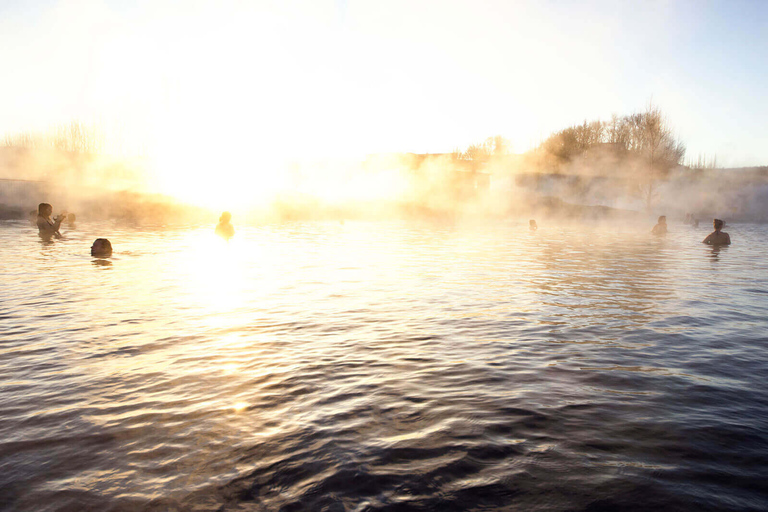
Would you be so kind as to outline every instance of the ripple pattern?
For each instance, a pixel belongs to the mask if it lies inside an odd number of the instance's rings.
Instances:
[[[635,510],[756,511],[768,509],[768,352],[765,339],[768,332],[768,228],[758,225],[728,225],[734,245],[718,250],[700,244],[707,231],[674,225],[666,239],[649,238],[644,232],[542,226],[535,234],[516,223],[443,226],[396,223],[295,223],[241,228],[229,245],[214,238],[211,227],[135,228],[84,222],[62,240],[45,245],[26,223],[2,222],[0,230],[0,509],[17,511],[506,510],[586,511]],[[91,240],[107,235],[116,251],[109,263],[89,258]]]

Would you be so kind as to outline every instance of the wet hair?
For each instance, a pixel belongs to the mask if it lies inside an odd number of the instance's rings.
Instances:
[[[46,211],[48,210],[48,211],[52,212],[52,205],[47,203],[40,203],[38,206],[38,215],[42,216],[46,216],[47,215]]]
[[[95,257],[110,257],[112,254],[112,248],[111,244],[109,240],[104,238],[100,238],[95,240],[91,248],[91,255]]]
[[[222,222],[229,222],[231,219],[231,213],[227,211],[226,211],[222,213],[220,218],[219,221]]]
[[[713,224],[715,229],[718,230],[722,229],[724,225],[724,221],[720,219],[714,219]]]
[[[663,222],[666,223],[666,216],[660,216],[657,222],[659,223]]]

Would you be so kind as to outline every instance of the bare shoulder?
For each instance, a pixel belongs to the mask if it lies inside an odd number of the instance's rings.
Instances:
[[[706,237],[703,241],[703,243],[711,245],[729,245],[731,242],[728,233],[722,232],[713,232]]]

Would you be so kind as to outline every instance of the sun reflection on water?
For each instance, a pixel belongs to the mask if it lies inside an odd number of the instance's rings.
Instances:
[[[192,299],[213,313],[228,311],[243,303],[245,298],[246,284],[245,276],[246,270],[245,251],[240,242],[235,239],[227,243],[210,232],[192,232],[189,238],[188,257],[183,260],[182,270],[187,276],[185,283]],[[258,255],[249,253],[250,259]]]
[[[240,412],[244,410],[248,407],[248,404],[244,402],[238,402],[232,405],[232,407],[235,412]]]

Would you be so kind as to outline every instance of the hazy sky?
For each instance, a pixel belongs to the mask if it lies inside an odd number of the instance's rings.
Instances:
[[[127,3],[118,0],[8,1],[0,2],[0,132],[37,128],[75,118],[98,121],[120,131],[127,140],[164,148],[169,159],[188,149],[213,151],[273,158],[399,151],[446,152],[500,133],[512,141],[515,152],[527,150],[553,131],[581,121],[641,110],[651,99],[662,108],[692,159],[702,153],[727,165],[768,165],[768,1],[651,1],[623,2],[392,0],[383,1],[323,0],[256,2],[154,1]]]

